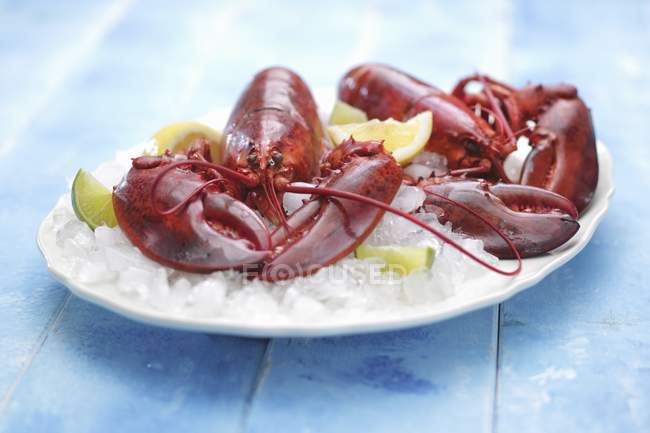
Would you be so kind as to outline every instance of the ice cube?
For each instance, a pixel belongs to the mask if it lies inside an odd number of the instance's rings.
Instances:
[[[422,164],[411,163],[406,167],[404,169],[404,174],[410,176],[413,180],[417,181],[421,178],[428,178],[434,173],[434,169],[426,165]]]
[[[134,255],[133,247],[129,245],[115,245],[113,246],[105,246],[103,249],[107,264],[107,267],[111,270],[120,272],[130,267],[134,261]]]
[[[149,292],[149,288],[153,279],[154,274],[148,270],[131,266],[121,272],[120,272],[117,283],[118,289],[122,294],[134,295],[144,300],[148,299]]]
[[[399,190],[392,203],[392,206],[409,213],[412,212],[421,207],[426,197],[426,195],[422,189],[412,186],[402,185]]]
[[[154,308],[163,311],[169,311],[174,309],[175,307],[171,298],[167,271],[163,268],[159,268],[155,273],[153,277],[149,293],[149,301]]]
[[[188,298],[187,303],[187,309],[192,315],[201,316],[212,316],[217,315],[224,303],[227,289],[226,284],[218,278],[210,278],[194,286],[191,293]]]
[[[434,152],[424,151],[418,153],[412,161],[412,164],[420,164],[426,166],[430,168],[434,171],[433,175],[439,176],[443,175],[447,172],[448,168],[447,164],[447,160],[445,156]]]
[[[410,304],[421,304],[439,302],[445,298],[445,292],[431,284],[432,280],[430,273],[424,270],[422,270],[413,272],[405,277],[403,281],[403,289],[405,297]]]
[[[285,193],[283,196],[283,206],[286,212],[290,214],[294,212],[298,209],[303,206],[303,201],[310,199],[310,194],[290,193]],[[306,186],[313,187],[314,185],[307,183],[299,182],[295,182],[290,185],[297,186]]]
[[[67,239],[74,239],[80,234],[84,237],[84,231],[91,235],[92,233],[86,224],[75,218],[67,222],[58,230],[56,234],[57,244],[59,247],[63,247],[64,241]]]
[[[101,183],[106,187],[110,189],[114,186],[118,184],[126,172],[125,167],[120,163],[116,161],[112,161],[103,163],[93,172],[93,176]]]
[[[96,245],[100,247],[111,246],[122,244],[126,243],[126,239],[122,232],[119,228],[110,228],[106,226],[98,226],[94,232]]]
[[[299,295],[293,300],[291,313],[295,316],[304,320],[315,320],[327,313],[327,308],[321,303],[312,298],[303,295]]]
[[[86,262],[79,271],[78,276],[79,280],[84,283],[93,284],[102,283],[111,281],[115,279],[117,274],[114,272],[109,270],[104,264],[96,262]]]

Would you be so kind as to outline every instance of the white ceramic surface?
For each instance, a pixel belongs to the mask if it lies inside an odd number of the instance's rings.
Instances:
[[[611,155],[604,144],[598,142],[598,152],[600,175],[598,185],[592,204],[580,219],[581,228],[571,241],[547,255],[523,260],[523,271],[515,277],[508,278],[490,274],[480,280],[481,289],[479,294],[473,289],[470,296],[459,294],[440,303],[413,309],[412,313],[394,315],[381,319],[374,317],[310,323],[266,320],[254,322],[221,318],[196,318],[167,314],[114,295],[115,291],[99,290],[91,285],[84,284],[67,274],[61,260],[61,249],[57,246],[51,212],[39,226],[37,242],[51,273],[77,296],[132,319],[159,326],[202,332],[261,337],[288,337],[340,335],[394,330],[432,323],[501,302],[521,291],[534,285],[575,256],[587,245],[608,208],[610,199],[614,191],[613,171]],[[223,119],[223,111],[206,116],[205,120]]]

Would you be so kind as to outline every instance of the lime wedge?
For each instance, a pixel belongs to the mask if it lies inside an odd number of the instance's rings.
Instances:
[[[391,152],[399,164],[404,165],[411,161],[427,144],[432,132],[433,117],[431,111],[425,111],[404,122],[397,121],[391,118],[383,121],[376,119],[361,123],[354,123],[342,125],[330,125],[328,131],[333,143],[337,145],[351,136],[357,141],[376,140],[383,140],[385,149]]]
[[[359,109],[340,100],[337,100],[330,116],[329,123],[331,125],[340,125],[354,123],[360,123],[367,122],[368,120],[366,113]]]
[[[102,184],[90,173],[80,169],[77,173],[73,182],[72,189],[72,205],[75,213],[80,220],[84,222],[93,230],[98,226],[105,225],[109,227],[113,227],[117,226],[117,220],[114,212],[112,200],[112,192]]]
[[[215,163],[220,160],[221,133],[218,131],[202,123],[191,121],[172,123],[164,127],[154,134],[153,139],[155,143],[157,154],[162,154],[168,149],[174,152],[184,151],[191,143],[198,139],[205,139],[209,142],[211,158]]]
[[[421,269],[427,269],[431,267],[433,263],[435,255],[435,251],[432,247],[404,246],[379,246],[361,245],[355,251],[355,258],[364,259],[374,257],[382,259],[386,264],[383,270],[386,271],[390,270],[401,274],[402,275],[407,275],[416,270]]]

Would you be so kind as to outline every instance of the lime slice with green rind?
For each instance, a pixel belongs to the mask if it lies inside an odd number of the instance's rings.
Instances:
[[[432,266],[435,256],[435,251],[432,247],[424,246],[381,246],[361,245],[355,251],[355,257],[361,259],[374,258],[378,258],[384,261],[387,265],[382,270],[396,272],[402,275],[407,275],[414,271],[422,269],[427,269]]]
[[[115,227],[118,223],[114,212],[112,200],[112,192],[102,184],[90,173],[81,168],[77,173],[73,182],[72,189],[72,205],[75,213],[80,220],[84,222],[93,230],[99,226],[104,225],[110,227]]]
[[[367,122],[368,120],[366,113],[359,109],[340,100],[337,100],[330,116],[329,123],[331,125],[341,125],[353,123],[360,123]]]

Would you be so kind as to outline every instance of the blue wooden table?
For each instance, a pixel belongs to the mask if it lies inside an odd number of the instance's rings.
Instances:
[[[536,3],[522,0],[351,3],[345,0],[292,3],[125,0],[40,2],[0,0],[0,431],[5,432],[371,432],[650,432],[650,233],[648,229],[650,162],[650,3],[638,1],[604,2],[555,0]],[[449,89],[457,77],[479,69],[514,83],[567,81],[576,84],[593,111],[598,137],[609,145],[615,161],[617,196],[592,242],[578,257],[539,284],[503,304],[431,326],[394,333],[326,339],[245,339],[172,331],[135,323],[75,298],[49,275],[34,242],[37,225],[65,190],[77,167],[91,168],[151,134],[163,124],[230,105],[252,74],[264,66],[281,63],[295,68],[314,86],[333,86],[349,65],[369,59],[389,62]]]

